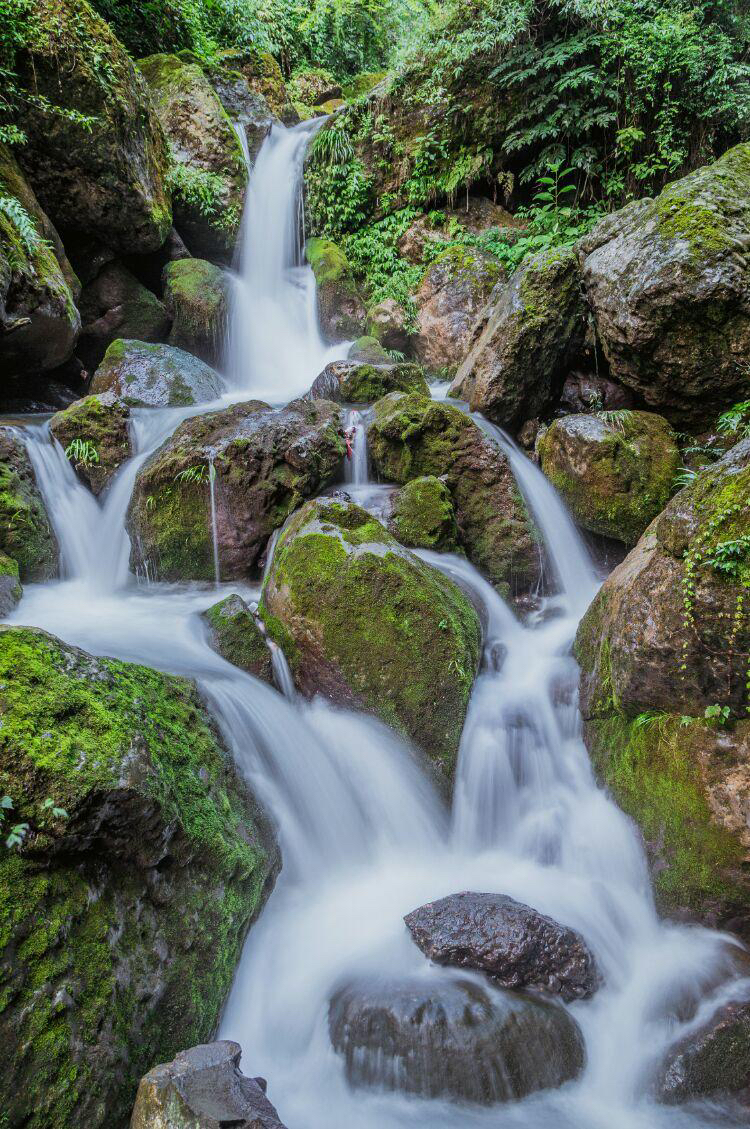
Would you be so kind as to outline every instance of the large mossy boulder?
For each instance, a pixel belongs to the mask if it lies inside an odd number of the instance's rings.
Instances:
[[[102,360],[110,344],[118,338],[152,342],[164,341],[169,333],[170,319],[163,302],[140,282],[120,261],[113,261],[106,264],[97,276],[83,288],[79,301],[82,323],[82,330],[76,351],[87,370],[93,373]]]
[[[168,153],[164,135],[143,78],[107,24],[84,0],[36,0],[33,10],[34,31],[16,57],[19,79],[29,96],[21,100],[22,111],[19,122],[28,140],[17,152],[44,209],[58,228],[90,233],[115,250],[137,254],[155,251],[165,240],[171,225],[171,208],[167,186]],[[72,113],[50,112],[49,105]]]
[[[468,401],[472,410],[478,410],[500,425],[516,430],[527,420],[543,416],[559,396],[568,364],[582,343],[585,323],[585,309],[580,291],[580,281],[576,257],[570,249],[553,249],[538,253],[523,263],[508,282],[498,284],[475,326],[470,349],[459,369],[451,389],[451,395]]]
[[[272,113],[288,126],[297,124],[300,120],[299,115],[295,109],[279,63],[270,52],[261,51],[251,46],[237,49],[230,49],[221,53],[219,57],[219,63],[223,68],[240,73],[246,80],[251,90],[263,96]]]
[[[21,581],[25,583],[49,580],[58,574],[58,546],[26,447],[15,431],[9,427],[0,427],[0,551],[17,562]]]
[[[6,146],[0,144],[0,195],[6,200],[0,212],[0,373],[3,377],[20,376],[57,367],[67,360],[73,351],[82,324],[74,301],[80,288],[65,255],[58,236],[39,204],[14,157]]]
[[[164,300],[172,320],[169,343],[198,357],[211,366],[218,367],[222,361],[230,305],[229,280],[227,273],[212,263],[200,259],[188,258],[169,263],[163,272]]]
[[[480,652],[481,630],[476,611],[456,585],[400,545],[377,520],[344,498],[312,500],[290,519],[280,537],[262,593],[261,614],[272,638],[282,646],[298,689],[308,697],[319,692],[341,704],[370,711],[422,748],[447,777],[452,772]]]
[[[750,655],[750,605],[746,596],[750,574],[750,439],[745,439],[675,496],[621,565],[609,576],[580,625],[575,650],[582,669],[581,705],[586,723],[586,738],[597,773],[642,830],[652,860],[657,898],[663,909],[725,926],[750,937],[750,723],[746,719],[748,707],[747,672]]]
[[[90,384],[91,392],[97,394],[111,392],[131,407],[183,407],[216,399],[222,391],[222,382],[218,373],[193,355],[170,345],[145,343],[140,341],[118,339],[110,345]]]
[[[269,646],[245,601],[238,594],[232,594],[207,609],[202,614],[213,649],[229,662],[250,674],[269,683],[273,681],[271,654]]]
[[[353,361],[334,361],[327,366],[312,385],[309,395],[313,399],[326,399],[346,403],[373,403],[391,392],[412,392],[425,396],[429,396],[429,388],[422,367],[412,363],[370,364]]]
[[[173,167],[171,179],[174,189],[173,201],[176,226],[193,254],[221,261],[231,261],[240,226],[247,178],[247,170],[238,135],[218,96],[201,68],[196,64],[184,62],[175,55],[157,54],[141,60],[138,65],[151,91],[159,118],[168,139]]]
[[[536,533],[505,456],[468,416],[453,406],[413,394],[392,393],[375,405],[374,418],[369,430],[369,448],[373,464],[383,479],[401,484],[426,476],[442,477],[450,491],[455,509],[461,541],[473,563],[484,572],[502,593],[525,594],[540,576],[540,559]]]
[[[669,500],[680,461],[676,435],[663,417],[647,412],[625,410],[566,416],[553,422],[540,439],[538,447],[542,470],[561,495],[577,523],[586,530],[633,545]]]
[[[613,377],[636,392],[651,407],[674,422],[692,425],[713,418],[719,409],[747,396],[747,377],[744,359],[750,349],[750,312],[747,301],[750,272],[746,254],[750,241],[750,143],[731,148],[721,159],[668,186],[655,200],[636,201],[602,220],[579,244],[579,255],[587,299],[595,318],[598,336]]]
[[[333,342],[359,338],[365,331],[366,312],[363,300],[344,252],[330,239],[320,237],[308,239],[305,248],[306,256],[315,276],[317,287],[320,324],[324,335]]]
[[[140,666],[90,656],[38,630],[7,627],[0,632],[0,793],[11,796],[16,816],[30,826],[21,849],[0,855],[2,906],[0,914],[0,1028],[4,1109],[10,1125],[41,1129],[66,1129],[75,1124],[100,1129],[126,1124],[141,1075],[154,1064],[212,1036],[233,977],[247,927],[261,907],[277,862],[276,848],[193,684]]]
[[[406,483],[394,496],[389,513],[389,529],[399,542],[409,547],[446,552],[459,552],[459,534],[454,507],[449,489],[442,479],[430,475],[414,479]]]
[[[454,372],[466,355],[475,323],[496,285],[505,278],[505,271],[498,259],[490,254],[471,247],[456,245],[442,252],[428,268],[415,297],[417,308],[417,333],[415,348],[418,356],[429,369],[436,372]]]
[[[214,572],[211,508],[212,486],[215,502],[218,555],[222,580],[251,577],[271,534],[303,500],[327,486],[339,472],[344,450],[338,406],[324,401],[294,401],[281,411],[272,411],[265,403],[253,401],[185,421],[138,473],[128,516],[133,565],[153,577],[169,580],[213,580]]]
[[[130,430],[130,409],[110,391],[99,395],[91,395],[75,402],[68,408],[56,414],[50,422],[50,432],[63,448],[79,476],[96,496],[108,486],[117,469],[134,453]]]

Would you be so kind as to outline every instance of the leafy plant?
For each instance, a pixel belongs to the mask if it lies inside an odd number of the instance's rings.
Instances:
[[[203,484],[210,481],[210,474],[208,465],[202,464],[188,467],[179,472],[175,477],[175,481],[191,484]]]
[[[167,176],[167,183],[174,195],[179,197],[187,206],[195,208],[205,219],[214,217],[221,211],[224,186],[222,178],[217,174],[192,166],[179,163],[172,163]]]
[[[29,831],[29,824],[25,822],[20,822],[9,826],[5,826],[14,807],[11,797],[5,794],[0,799],[0,833],[5,834],[5,845],[9,850],[21,847]]]
[[[719,416],[717,427],[720,434],[735,435],[739,438],[744,438],[750,435],[750,399],[738,403]]]
[[[77,437],[70,442],[65,450],[65,454],[68,459],[83,467],[87,467],[99,463],[100,459],[94,443],[90,440],[84,440]]]
[[[714,721],[720,726],[725,727],[730,724],[731,710],[729,706],[719,704],[715,703],[706,707],[704,713],[705,720]]]

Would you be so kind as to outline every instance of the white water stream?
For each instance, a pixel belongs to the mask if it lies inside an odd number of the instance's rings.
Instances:
[[[262,918],[251,931],[220,1030],[243,1045],[245,1070],[269,1078],[269,1094],[290,1129],[689,1129],[742,1124],[741,1116],[706,1104],[692,1109],[659,1107],[647,1098],[650,1075],[668,1043],[678,1036],[699,1002],[701,1016],[743,985],[727,981],[730,947],[719,934],[660,922],[653,907],[643,852],[634,828],[595,784],[581,737],[571,639],[598,580],[562,504],[536,468],[511,446],[508,455],[542,535],[558,588],[524,625],[465,559],[422,553],[469,591],[484,619],[484,655],[462,739],[452,813],[447,812],[410,750],[380,723],[367,717],[288,699],[227,664],[208,647],[198,612],[230,590],[254,598],[258,592],[231,586],[137,584],[128,571],[127,506],[137,469],[185,416],[268,390],[275,404],[304,391],[334,352],[321,343],[309,273],[303,279],[293,236],[305,131],[275,129],[261,153],[249,188],[242,275],[234,326],[234,364],[223,401],[199,409],[137,412],[133,423],[137,455],[121,470],[102,502],[93,499],[43,425],[27,427],[24,436],[59,539],[63,580],[29,587],[10,621],[44,628],[85,649],[196,677],[239,765],[278,825],[284,868]],[[328,999],[341,980],[360,972],[412,972],[437,985],[450,972],[430,967],[406,932],[401,916],[429,900],[466,889],[506,893],[581,931],[596,957],[606,982],[593,999],[570,1007],[586,1038],[587,1068],[579,1081],[513,1104],[485,1108],[349,1088],[327,1032]],[[352,487],[366,487],[366,454],[351,466]]]

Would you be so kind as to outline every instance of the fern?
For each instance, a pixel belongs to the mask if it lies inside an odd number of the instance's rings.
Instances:
[[[31,254],[46,244],[39,232],[33,219],[16,197],[5,195],[0,195],[0,213],[8,219],[14,228],[25,250]]]

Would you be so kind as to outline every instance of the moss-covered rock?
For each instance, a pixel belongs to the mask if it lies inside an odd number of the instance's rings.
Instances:
[[[412,392],[425,396],[430,394],[423,370],[419,365],[408,363],[394,363],[386,365],[377,365],[346,361],[337,361],[329,364],[312,385],[310,396],[314,399],[327,399],[347,403],[373,403],[393,391]]]
[[[340,99],[342,94],[342,88],[331,73],[321,68],[309,68],[295,71],[288,85],[288,89],[293,101],[302,103],[312,107],[320,107],[331,99]]]
[[[239,232],[247,178],[247,169],[237,133],[209,80],[198,65],[184,62],[176,56],[160,54],[140,60],[138,65],[150,88],[159,117],[169,142],[173,170],[171,174],[174,196],[175,225],[193,253],[211,259],[230,262]]]
[[[221,53],[219,60],[224,67],[242,74],[247,81],[250,89],[262,95],[273,113],[286,125],[293,125],[299,123],[299,117],[293,105],[280,65],[271,53],[248,46],[240,49],[232,49]]]
[[[305,250],[307,258],[314,272],[317,285],[320,323],[324,335],[334,342],[360,337],[364,332],[366,317],[365,306],[347,259],[340,247],[330,239],[320,238],[307,239]]]
[[[234,594],[227,597],[207,609],[202,616],[208,627],[212,647],[229,662],[250,674],[269,683],[273,681],[272,663],[269,647],[249,608],[239,595]]]
[[[111,392],[129,406],[151,407],[186,406],[215,399],[222,392],[222,382],[219,374],[193,355],[170,345],[118,339],[110,345],[90,384],[91,392],[98,394]]]
[[[750,318],[746,298],[750,268],[744,254],[750,240],[750,143],[731,148],[721,159],[668,186],[654,201],[637,201],[603,219],[578,246],[587,299],[595,318],[598,335],[613,376],[672,421],[691,425],[712,419],[719,409],[747,396],[747,376],[743,359],[750,349]]]
[[[696,1030],[687,1035],[671,1048],[661,1068],[654,1088],[661,1099],[671,1104],[681,1103],[695,1098],[724,1097],[729,1094],[737,1095],[741,1101],[750,1089],[750,1003],[743,1001],[727,1003]]]
[[[750,935],[750,835],[746,816],[750,806],[750,729],[746,681],[750,649],[750,620],[746,596],[750,570],[750,440],[746,439],[674,497],[622,564],[610,575],[580,625],[575,652],[582,669],[581,704],[586,722],[586,737],[597,772],[642,829],[654,864],[654,881],[660,904],[666,911],[685,913]]]
[[[417,308],[417,335],[415,345],[416,353],[430,369],[437,372],[454,371],[465,357],[476,321],[494,288],[505,276],[505,269],[495,256],[472,247],[457,245],[442,252],[428,268],[415,297]]]
[[[393,393],[375,405],[375,416],[369,431],[369,447],[373,464],[383,479],[403,484],[415,478],[434,476],[443,478],[451,492],[462,542],[471,561],[486,574],[502,593],[525,594],[540,576],[540,560],[536,534],[505,456],[481,431],[469,417],[455,407],[414,394]]]
[[[67,360],[73,350],[82,323],[74,302],[80,288],[64,253],[61,243],[9,149],[0,144],[0,195],[13,202],[0,211],[0,372],[6,377],[55,368]]]
[[[394,497],[389,517],[389,529],[398,541],[409,547],[448,552],[459,552],[459,535],[455,512],[449,489],[441,479],[431,475],[414,479],[401,488]]]
[[[133,566],[156,578],[211,580],[214,576],[211,510],[211,467],[213,463],[218,553],[222,579],[241,579],[251,576],[271,534],[303,500],[328,485],[339,471],[344,450],[338,407],[325,401],[295,401],[277,413],[256,400],[185,421],[138,473],[128,516]]]
[[[169,344],[193,354],[212,366],[218,366],[222,359],[229,312],[229,281],[226,272],[205,260],[190,258],[168,263],[163,274],[165,304],[172,318],[172,326],[169,337]]]
[[[553,249],[538,253],[524,262],[507,283],[499,283],[473,330],[471,347],[459,369],[450,391],[451,395],[468,401],[472,410],[478,410],[500,425],[516,429],[527,420],[544,415],[560,394],[567,365],[582,343],[585,321],[585,309],[580,292],[580,281],[576,257],[570,249]]]
[[[414,345],[414,334],[409,315],[404,307],[393,298],[384,299],[367,310],[366,333],[375,339],[386,349],[395,350],[406,355],[410,355]]]
[[[342,85],[342,94],[346,99],[351,101],[370,93],[374,88],[384,81],[387,76],[387,72],[383,71],[377,72],[362,72],[346,80]]]
[[[109,345],[118,338],[152,342],[164,341],[169,331],[170,318],[162,301],[148,289],[118,260],[106,264],[100,272],[83,290],[79,300],[82,322],[82,330],[76,352],[89,372],[93,372],[102,360]]]
[[[130,408],[111,391],[100,395],[92,395],[75,402],[68,408],[56,414],[50,422],[50,431],[63,448],[74,466],[78,475],[97,496],[109,485],[113,475],[133,453],[129,424]]]
[[[7,617],[19,602],[22,596],[22,589],[19,577],[19,567],[17,562],[4,553],[0,551],[0,617]]]
[[[470,692],[478,664],[481,632],[475,611],[458,587],[398,544],[379,523],[357,505],[335,498],[310,501],[288,522],[277,545],[262,595],[261,613],[271,636],[283,647],[298,688],[307,695],[322,693],[336,701],[369,710],[424,749],[447,776],[452,772]]]
[[[9,1124],[38,1129],[66,1129],[75,1124],[99,1129],[127,1123],[140,1075],[184,1046],[211,1038],[230,986],[247,926],[259,911],[275,867],[276,850],[192,683],[127,663],[93,658],[44,633],[22,627],[0,630],[0,790],[12,798],[17,816],[31,826],[21,850],[0,856],[0,1034],[4,1051],[0,1070]],[[44,803],[49,796],[67,815],[59,817]]]
[[[58,227],[91,233],[111,248],[127,253],[147,253],[160,247],[171,227],[171,209],[167,186],[168,153],[164,135],[142,77],[106,22],[83,0],[36,0],[33,7],[33,33],[16,57],[20,81],[32,96],[22,100],[21,124],[28,142],[19,149],[19,158],[45,211]],[[48,111],[49,104],[73,111],[79,118]]]
[[[213,63],[209,65],[203,62],[202,66],[207,77],[232,121],[244,130],[250,161],[254,161],[264,141],[277,119],[263,94],[251,88],[246,76],[232,67],[226,67]]]
[[[350,347],[347,357],[349,361],[378,365],[392,363],[392,359],[386,350],[377,338],[365,335],[355,339]]]
[[[20,578],[24,583],[47,580],[57,575],[58,565],[58,547],[26,448],[14,430],[3,426],[0,430],[0,550],[18,563]]]
[[[677,439],[669,424],[660,416],[651,413],[625,410],[568,416],[554,421],[539,440],[538,448],[542,470],[562,496],[577,523],[584,529],[633,545],[668,502],[680,461]]]

